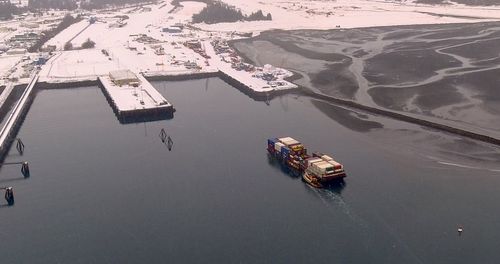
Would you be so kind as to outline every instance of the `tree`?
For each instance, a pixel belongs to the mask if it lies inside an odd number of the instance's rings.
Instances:
[[[81,47],[84,49],[90,49],[95,47],[95,42],[94,42],[89,38],[83,43],[82,43]]]
[[[5,19],[11,19],[13,14],[19,13],[19,9],[14,5],[9,2],[10,1],[4,2],[0,1],[0,20]]]
[[[69,50],[73,49],[73,46],[71,42],[66,42],[64,46],[64,50]]]
[[[50,39],[54,37],[63,30],[70,26],[71,25],[82,20],[82,19],[79,15],[75,18],[68,14],[63,19],[57,27],[49,30],[43,31],[40,35],[40,39],[32,46],[27,50],[30,52],[36,52]]]

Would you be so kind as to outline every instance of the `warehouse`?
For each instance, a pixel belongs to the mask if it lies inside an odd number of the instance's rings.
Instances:
[[[114,84],[119,86],[126,85],[130,85],[139,84],[139,82],[140,82],[138,78],[134,73],[129,70],[120,70],[116,71],[113,71],[108,74],[110,78]]]

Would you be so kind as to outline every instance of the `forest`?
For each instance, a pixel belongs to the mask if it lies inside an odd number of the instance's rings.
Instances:
[[[192,19],[194,23],[201,23],[203,22],[209,24],[228,22],[245,21],[270,20],[272,20],[272,16],[269,12],[266,16],[261,10],[259,10],[249,15],[242,14],[241,10],[238,10],[232,6],[231,6],[219,1],[208,1],[204,0],[203,2],[207,3],[207,5],[200,13],[193,15]]]

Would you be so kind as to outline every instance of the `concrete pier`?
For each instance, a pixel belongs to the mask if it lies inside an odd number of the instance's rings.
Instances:
[[[174,109],[172,105],[140,74],[132,74],[128,71],[129,77],[118,76],[126,72],[110,73],[110,75],[97,77],[103,91],[119,120],[123,123],[127,123],[134,122],[138,120],[147,120],[145,121],[165,119],[172,116]]]
[[[210,57],[209,61],[212,66],[216,66],[222,79],[249,95],[258,99],[267,98],[298,88],[298,86],[290,82],[284,80],[280,80],[281,85],[275,85],[263,79],[253,76],[254,73],[235,69],[229,63],[221,61],[221,57],[217,55],[210,41],[205,41],[204,43],[205,51]]]
[[[8,116],[4,126],[0,129],[0,156],[2,161],[9,149],[13,139],[17,133],[18,129],[20,125],[24,120],[24,116],[28,111],[32,101],[32,95],[39,77],[38,73],[34,73],[28,85],[21,96],[19,100],[15,105],[12,111],[9,116]]]

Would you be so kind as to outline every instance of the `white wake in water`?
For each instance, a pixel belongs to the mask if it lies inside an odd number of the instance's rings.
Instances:
[[[441,160],[435,157],[429,156],[426,157],[428,158],[435,161],[439,164],[450,166],[463,168],[467,169],[480,170],[484,170],[492,172],[500,172],[500,168],[490,168],[480,167],[463,164],[447,161]]]
[[[319,189],[312,187],[308,185],[308,187],[312,189],[317,195],[326,207],[331,208],[335,210],[339,209],[343,213],[356,224],[360,226],[365,228],[367,227],[367,223],[353,212],[349,205],[345,202],[341,195],[330,190],[326,189]]]

